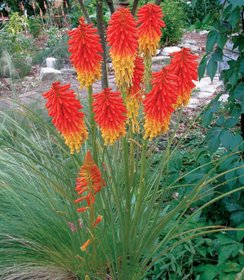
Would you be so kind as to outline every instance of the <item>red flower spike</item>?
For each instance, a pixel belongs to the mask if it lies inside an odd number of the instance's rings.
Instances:
[[[66,145],[70,147],[70,153],[73,154],[75,150],[79,152],[81,146],[88,136],[87,130],[84,121],[84,115],[81,111],[82,107],[73,90],[70,89],[70,84],[60,85],[60,82],[55,82],[49,91],[43,94],[44,98],[47,99],[46,107],[48,111],[48,115],[52,117],[52,122],[58,131],[61,133],[65,140]]]
[[[96,227],[98,223],[99,224],[103,219],[104,218],[100,215],[99,214],[95,221],[93,225],[93,227]]]
[[[92,241],[93,240],[89,239],[79,248],[83,251],[87,251],[87,247],[89,246]]]
[[[78,212],[82,212],[88,210],[91,205],[91,203],[94,204],[95,200],[95,195],[105,186],[105,182],[102,178],[101,173],[98,167],[95,163],[91,155],[90,151],[89,150],[86,154],[83,165],[81,167],[79,172],[79,176],[76,181],[76,190],[78,194],[83,194],[84,192],[88,193],[80,198],[79,198],[75,200],[75,204],[81,202],[85,200],[87,202],[88,206],[80,208],[77,209]]]
[[[132,86],[129,88],[127,97],[126,98],[126,106],[128,118],[127,122],[132,124],[131,125],[133,133],[135,133],[139,131],[138,115],[139,115],[139,105],[142,99],[142,90],[141,86],[143,81],[144,73],[144,66],[143,59],[139,57],[137,57],[135,61],[135,65],[133,73]]]
[[[178,95],[177,106],[181,106],[182,105],[186,106],[189,102],[190,97],[192,89],[195,87],[193,80],[197,80],[198,78],[197,72],[198,64],[196,61],[199,57],[190,53],[190,49],[186,48],[182,48],[180,51],[176,52],[171,55],[172,57],[171,62],[169,66],[171,73],[172,73],[178,77]]]
[[[177,99],[177,77],[170,72],[168,67],[165,67],[159,72],[153,74],[153,88],[146,96],[144,103],[145,123],[144,127],[145,131],[144,139],[148,138],[151,140],[155,137],[168,130],[168,126],[170,121],[171,115],[174,110]]]
[[[138,39],[135,19],[133,17],[129,9],[125,8],[119,8],[112,15],[108,24],[107,35],[107,42],[110,47],[110,53],[115,73],[116,82],[119,88],[124,86],[129,87],[132,83],[132,79],[134,66],[134,62],[137,54],[138,48]]]
[[[140,53],[142,53],[146,56],[151,56],[156,54],[156,51],[162,35],[161,28],[165,27],[165,23],[162,19],[163,16],[162,9],[158,6],[154,4],[146,4],[139,9],[137,14],[138,18],[138,22],[139,48]]]
[[[97,29],[91,24],[87,24],[84,22],[84,18],[80,18],[78,27],[68,32],[70,38],[68,42],[69,47],[68,49],[71,54],[70,60],[75,69],[76,69],[81,87],[88,87],[92,85],[96,80],[100,79],[101,74],[102,48],[99,35],[97,33]]]
[[[120,92],[112,92],[109,88],[104,90],[100,93],[94,95],[93,109],[95,121],[99,126],[101,130],[103,139],[104,139],[106,145],[112,144],[121,137],[126,134],[126,109],[121,96]]]

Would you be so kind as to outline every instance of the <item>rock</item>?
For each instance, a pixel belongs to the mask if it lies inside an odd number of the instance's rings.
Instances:
[[[212,93],[216,91],[217,87],[221,86],[222,84],[222,82],[217,78],[214,79],[212,83],[209,77],[204,77],[206,78],[202,78],[199,82],[195,82],[196,88],[199,89],[200,92],[208,92]]]
[[[156,51],[156,55],[159,55],[161,53],[161,49],[157,49]]]
[[[196,96],[200,99],[203,99],[211,97],[213,94],[213,92],[209,91],[204,91],[202,92],[198,92],[200,93]]]
[[[73,68],[64,68],[60,69],[60,70],[62,74],[68,74],[75,75],[76,73],[75,69]]]
[[[167,56],[168,55],[172,54],[173,53],[181,50],[179,47],[175,46],[171,47],[165,47],[162,52],[162,54]]]
[[[183,43],[192,45],[196,45],[198,43],[194,40],[192,40],[188,39],[189,40],[185,40]]]
[[[163,62],[163,61],[168,62],[170,59],[170,57],[165,55],[161,56],[157,56],[152,58],[152,62],[154,63]]]
[[[53,81],[60,80],[61,76],[62,76],[62,72],[58,70],[54,69],[50,67],[43,67],[42,69],[41,67],[40,76],[40,80],[43,81]]]
[[[230,94],[224,94],[220,96],[218,100],[219,100],[219,101],[224,103],[228,101],[229,95]]]
[[[199,32],[200,35],[204,35],[209,33],[209,31],[205,30],[203,30]]]
[[[193,45],[189,43],[185,43],[185,42],[181,44],[180,43],[180,47],[184,48],[188,48],[192,51],[195,52],[199,51],[199,48],[198,47]]]
[[[47,57],[46,60],[46,66],[50,68],[56,68],[55,65],[57,61],[57,59],[53,57]]]

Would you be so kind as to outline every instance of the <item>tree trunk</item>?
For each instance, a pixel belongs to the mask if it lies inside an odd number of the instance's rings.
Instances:
[[[83,0],[78,0],[82,11],[86,20],[88,23],[92,23],[92,22],[86,9],[84,5],[84,4]]]
[[[97,24],[98,32],[100,37],[103,50],[103,54],[102,55],[103,59],[102,66],[102,88],[108,88],[108,83],[107,64],[107,54],[106,45],[104,28],[103,15],[103,0],[98,0],[96,1],[97,5],[96,9],[97,11]]]

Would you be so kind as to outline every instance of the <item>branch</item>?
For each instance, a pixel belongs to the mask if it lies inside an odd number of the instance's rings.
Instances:
[[[114,10],[114,5],[112,0],[106,0],[106,2],[110,10],[111,15],[114,13],[115,9]]]
[[[162,0],[155,0],[155,4],[159,6],[161,4]]]
[[[134,0],[133,3],[132,10],[131,11],[133,16],[135,16],[139,1],[140,0]]]
[[[97,0],[96,3],[97,3],[96,7],[97,15],[97,25],[98,31],[100,38],[103,50],[103,54],[102,55],[103,59],[102,66],[102,88],[108,88],[108,84],[107,69],[107,61],[106,46],[105,35],[104,31],[103,12],[103,0]]]
[[[80,7],[83,13],[86,20],[90,25],[92,22],[86,9],[84,5],[83,0],[78,0],[80,5]]]

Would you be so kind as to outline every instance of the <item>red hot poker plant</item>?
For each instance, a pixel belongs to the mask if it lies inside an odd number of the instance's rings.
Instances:
[[[79,26],[75,29],[68,32],[70,38],[68,42],[69,48],[69,52],[71,53],[70,60],[75,69],[76,69],[81,87],[88,87],[92,85],[96,80],[100,79],[101,75],[102,47],[100,41],[99,35],[97,33],[97,29],[93,27],[93,24],[89,24],[85,23],[83,18],[80,18],[79,22]]]
[[[162,21],[163,15],[161,7],[154,4],[148,4],[143,6],[139,9],[137,14],[138,18],[138,22],[139,48],[140,53],[142,53],[146,56],[151,56],[156,54],[156,51],[162,35],[161,29],[166,26],[163,20]]]
[[[177,106],[181,106],[182,105],[186,106],[189,102],[190,97],[192,89],[196,86],[193,82],[193,80],[198,80],[197,71],[198,65],[196,61],[199,58],[195,55],[191,54],[190,49],[186,48],[182,48],[180,51],[176,52],[171,55],[172,57],[171,62],[169,66],[171,72],[178,77],[178,95]]]
[[[94,118],[101,130],[103,139],[104,139],[106,145],[112,144],[120,138],[126,134],[126,109],[120,92],[112,92],[111,89],[104,89],[102,92],[93,96],[94,100],[93,105],[93,111],[95,115]]]
[[[177,76],[173,75],[168,67],[164,67],[161,71],[153,74],[153,87],[151,91],[146,95],[144,102],[145,124],[144,126],[145,132],[144,138],[148,138],[151,140],[155,137],[167,131],[170,121],[171,115],[175,109],[175,105],[177,101]]]
[[[129,87],[132,83],[133,72],[134,66],[134,62],[136,58],[138,50],[138,39],[137,34],[136,23],[129,9],[125,8],[118,8],[111,17],[107,31],[107,42],[110,47],[110,52],[115,73],[115,77],[117,85],[120,89],[123,87]]]
[[[73,90],[70,89],[70,84],[60,85],[60,82],[53,82],[51,89],[47,92],[42,94],[46,100],[47,99],[46,107],[48,111],[48,115],[52,117],[52,122],[58,131],[61,133],[65,140],[66,145],[70,147],[70,153],[73,154],[75,150],[79,152],[81,146],[88,136],[88,133],[84,121],[84,115],[81,111],[82,107]]]

